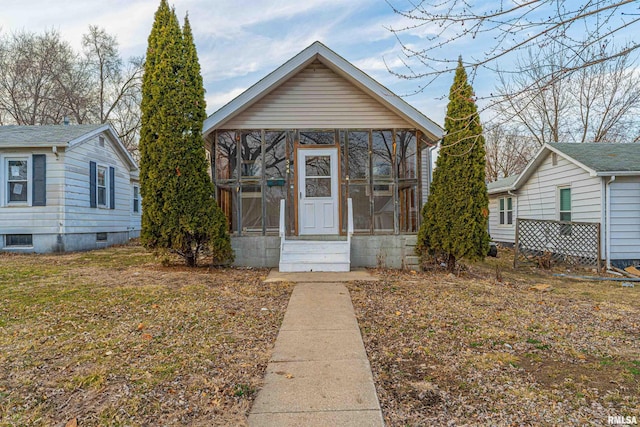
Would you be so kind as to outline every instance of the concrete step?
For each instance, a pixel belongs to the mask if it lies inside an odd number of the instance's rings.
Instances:
[[[350,270],[350,246],[348,241],[325,241],[291,240],[286,239],[282,243],[279,266],[280,271],[291,272],[326,271],[338,271],[342,272]]]
[[[280,261],[279,268],[279,272],[350,272],[350,262],[330,262],[326,263],[318,262],[286,262]]]

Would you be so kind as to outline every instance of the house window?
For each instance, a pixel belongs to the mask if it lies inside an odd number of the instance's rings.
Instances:
[[[499,204],[500,210],[499,208],[500,225],[513,225],[513,206],[512,197],[504,198],[499,199]]]
[[[7,203],[28,203],[28,159],[7,159],[6,166],[7,188]]]
[[[560,221],[572,221],[571,212],[571,188],[561,188],[559,193],[560,201],[559,217]]]
[[[137,186],[133,186],[133,211],[134,213],[138,213],[139,211],[139,187]]]
[[[107,206],[107,175],[108,171],[106,167],[102,166],[97,166],[97,179],[96,183],[97,187],[97,200],[98,206],[105,207]]]
[[[11,234],[6,236],[6,247],[32,247],[32,234]]]
[[[99,242],[106,242],[107,240],[107,233],[105,232],[100,232],[96,233],[96,241]]]
[[[571,208],[571,188],[560,188],[559,191],[559,217],[560,221],[572,221]],[[571,224],[560,224],[560,234],[566,236],[571,235]]]

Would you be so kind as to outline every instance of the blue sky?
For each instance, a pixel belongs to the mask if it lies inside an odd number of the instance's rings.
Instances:
[[[395,36],[384,27],[402,28],[410,23],[392,11],[391,7],[383,0],[169,0],[180,19],[189,14],[199,54],[206,92],[209,115],[317,39],[393,91],[433,120],[442,124],[445,113],[448,92],[454,76],[444,76],[418,94],[414,93],[424,82],[400,79],[389,73],[385,64],[402,72],[402,49]],[[98,25],[117,37],[123,57],[144,55],[148,36],[159,0],[66,0],[62,2],[47,0],[2,0],[3,11],[0,15],[0,31],[5,34],[17,30],[40,32],[54,28],[79,51],[82,34],[87,32],[89,25]],[[475,55],[482,50],[481,41],[455,43],[446,47],[446,54],[453,59]],[[472,83],[478,96],[485,96],[494,90],[496,76],[482,69]],[[425,26],[403,34],[403,41],[417,48],[433,28]],[[409,0],[391,0],[401,10],[410,6]]]
[[[170,2],[181,20],[188,11],[199,54],[206,91],[207,111],[209,115],[317,39],[399,95],[413,94],[418,86],[418,82],[399,79],[387,71],[385,63],[398,68],[402,52],[395,36],[384,27],[403,25],[403,20],[382,0],[175,0]],[[82,34],[87,32],[89,25],[101,26],[118,38],[121,53],[124,57],[144,55],[148,36],[159,0],[67,0],[63,2],[52,2],[48,0],[2,0],[3,10],[0,16],[0,31],[5,34],[18,30],[41,32],[47,29],[55,29],[79,51]],[[446,107],[446,98],[453,76],[449,76],[422,93],[404,98],[437,123],[442,123]],[[453,52],[454,57],[465,52]]]

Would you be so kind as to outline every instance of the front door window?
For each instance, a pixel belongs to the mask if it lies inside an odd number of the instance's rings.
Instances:
[[[324,234],[338,234],[338,194],[337,165],[337,148],[307,149],[300,148],[298,152],[299,194],[299,208],[298,212],[299,234],[303,235]]]

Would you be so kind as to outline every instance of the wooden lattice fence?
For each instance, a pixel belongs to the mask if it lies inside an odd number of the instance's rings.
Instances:
[[[517,267],[519,262],[528,261],[539,263],[543,260],[555,263],[563,263],[567,264],[593,266],[600,270],[601,266],[601,252],[600,223],[576,222],[545,220],[522,219],[518,218],[516,224],[514,267]]]

